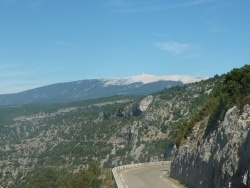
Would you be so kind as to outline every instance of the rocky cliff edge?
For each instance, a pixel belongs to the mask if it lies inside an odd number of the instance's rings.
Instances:
[[[236,106],[228,110],[223,121],[219,123],[215,130],[214,130],[205,136],[205,132],[203,127],[206,127],[206,120],[193,128],[193,134],[184,141],[180,147],[173,150],[174,155],[174,159],[171,166],[171,172],[170,176],[193,188],[215,188],[234,187],[241,188],[250,187],[250,110],[250,106],[246,105],[241,112]]]

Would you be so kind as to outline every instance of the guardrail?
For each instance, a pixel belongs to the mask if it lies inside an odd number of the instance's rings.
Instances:
[[[141,167],[155,166],[162,165],[166,165],[171,164],[171,161],[159,161],[157,162],[140,163],[134,164],[119,166],[112,169],[113,176],[116,183],[117,188],[124,188],[123,184],[118,174],[118,172],[124,169],[136,168]]]

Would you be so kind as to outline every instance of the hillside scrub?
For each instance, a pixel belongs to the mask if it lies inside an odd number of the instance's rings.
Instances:
[[[206,129],[205,136],[214,129],[215,126],[217,126],[219,121],[223,120],[225,114],[231,107],[236,106],[240,109],[242,110],[243,106],[250,103],[249,97],[250,95],[250,65],[245,65],[244,67],[235,69],[228,73],[224,76],[223,82],[219,83],[215,89],[213,94],[210,99],[209,99],[205,105],[209,107],[210,107],[210,109],[207,114],[209,117],[208,124]]]
[[[175,144],[181,143],[181,140],[189,135],[192,130],[194,123],[200,120],[206,114],[202,114],[202,107],[209,113],[217,108],[218,99],[215,97],[204,107],[204,103],[208,98],[212,98],[217,82],[221,82],[222,77],[215,77],[204,81],[186,85],[182,87],[173,87],[151,95],[151,99],[143,110],[140,109],[145,98],[140,98],[120,96],[63,104],[38,105],[7,107],[0,107],[1,116],[0,123],[0,164],[1,168],[0,173],[0,184],[5,187],[18,186],[25,181],[30,182],[35,172],[41,172],[41,177],[48,178],[46,174],[42,169],[52,168],[51,175],[55,170],[57,175],[53,176],[56,180],[58,174],[63,174],[62,169],[70,172],[68,175],[73,177],[81,169],[86,169],[92,160],[98,160],[104,171],[102,173],[116,166],[134,163],[138,163],[171,159],[171,151]]]
[[[66,169],[58,169],[50,167],[42,168],[37,168],[33,171],[31,176],[28,176],[22,180],[22,182],[19,187],[22,188],[46,188],[44,187],[56,188],[60,187],[61,188],[83,188],[81,187],[90,188],[98,188],[103,187],[108,184],[109,187],[114,187],[114,185],[111,180],[111,177],[106,174],[104,170],[103,172],[100,167],[100,163],[96,161],[91,161],[87,169],[82,169],[78,172],[77,173],[73,173]],[[17,181],[16,184],[18,183]]]
[[[186,122],[182,122],[179,126],[183,128],[179,129],[184,131],[178,134],[176,141],[177,146],[179,146],[183,138],[185,138],[192,133],[192,130],[195,124],[203,120],[208,117],[207,127],[206,127],[204,136],[208,135],[209,133],[213,131],[221,120],[223,120],[225,114],[227,110],[234,106],[236,106],[241,109],[242,109],[245,104],[250,104],[250,65],[246,65],[241,68],[236,68],[231,71],[225,75],[222,75],[220,79],[215,82],[215,85],[213,90],[208,98],[204,103],[203,107],[193,116],[192,116],[190,121]]]

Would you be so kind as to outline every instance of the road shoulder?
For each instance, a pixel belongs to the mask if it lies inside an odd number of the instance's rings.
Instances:
[[[165,181],[167,181],[171,183],[171,184],[177,188],[188,188],[182,184],[177,180],[174,179],[170,177],[170,170],[166,170],[168,171],[164,172],[163,176]]]

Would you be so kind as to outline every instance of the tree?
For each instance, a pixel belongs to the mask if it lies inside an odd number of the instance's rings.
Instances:
[[[229,101],[231,105],[237,105],[240,107],[242,107],[245,103],[248,100],[246,100],[250,93],[250,65],[245,65],[245,66],[239,69],[234,69],[226,75],[222,86],[222,92],[226,95],[227,95]]]

